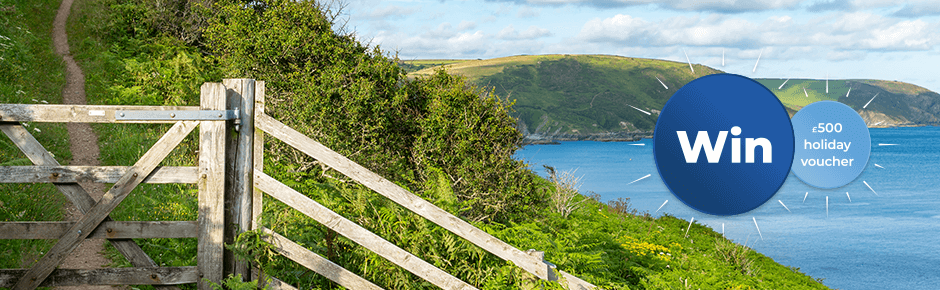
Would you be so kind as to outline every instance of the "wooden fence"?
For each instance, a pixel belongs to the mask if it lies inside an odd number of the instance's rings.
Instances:
[[[545,262],[541,252],[520,250],[475,227],[272,118],[264,113],[264,82],[247,79],[227,79],[220,83],[206,83],[201,87],[200,106],[171,107],[163,106],[27,105],[0,104],[0,128],[36,166],[0,166],[0,183],[53,183],[84,215],[76,222],[0,222],[0,239],[58,239],[57,243],[30,269],[0,269],[0,287],[31,289],[42,286],[93,285],[154,285],[162,289],[175,289],[178,284],[197,283],[199,289],[209,289],[210,282],[219,283],[226,274],[240,274],[244,277],[252,277],[251,265],[238,261],[222,247],[240,233],[261,228],[265,239],[282,255],[349,289],[382,289],[372,283],[273,231],[255,223],[261,215],[264,193],[282,202],[331,229],[433,284],[445,289],[477,289],[471,285],[439,269],[263,173],[263,135],[267,133],[464,239],[544,280],[563,282],[570,289],[590,289],[594,286]],[[132,166],[61,166],[19,122],[153,123],[171,123],[175,124]],[[112,221],[108,214],[141,182],[146,183],[198,183],[198,215],[196,221]],[[86,238],[107,238],[135,267],[84,270],[55,268]],[[197,267],[157,267],[133,239],[158,238],[198,238]],[[161,167],[157,166],[198,124],[200,128],[198,167]],[[114,183],[113,187],[96,202],[77,182]],[[274,277],[265,277],[265,284],[275,289],[295,289]]]

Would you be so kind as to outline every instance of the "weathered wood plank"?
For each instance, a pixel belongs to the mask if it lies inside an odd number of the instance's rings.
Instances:
[[[231,97],[238,99],[239,120],[238,133],[235,150],[232,209],[234,222],[236,226],[233,237],[244,232],[251,230],[251,223],[253,187],[252,179],[253,175],[254,147],[254,111],[256,84],[254,79],[226,79],[222,81]],[[250,278],[250,269],[248,263],[244,261],[234,261],[233,274],[240,275],[245,278]]]
[[[263,172],[264,154],[264,132],[256,127],[255,128],[254,139],[253,166],[253,170],[258,170]],[[260,225],[257,224],[261,216],[263,208],[263,192],[254,188],[252,196],[252,206],[251,229],[257,229]],[[265,81],[256,81],[255,92],[255,110],[254,114],[264,114],[265,96]]]
[[[163,111],[170,110],[199,110],[199,107],[191,106],[120,106],[98,105],[69,105],[47,104],[38,105],[30,104],[0,104],[0,120],[7,122],[49,122],[66,123],[70,122],[77,123],[174,123],[178,121],[115,121],[115,111],[124,110]]]
[[[179,122],[171,128],[135,164],[132,170],[127,172],[82,218],[78,220],[36,264],[12,287],[17,290],[24,289],[34,289],[65,259],[67,255],[77,248],[80,244],[139,183],[143,178],[151,173],[157,166],[195,127],[199,123],[191,121]]]
[[[115,183],[132,167],[126,166],[5,166],[0,168],[0,183],[73,183],[82,182]],[[195,184],[198,179],[198,167],[158,167],[153,173],[145,178],[141,183],[184,183]]]
[[[340,234],[359,244],[394,263],[435,285],[444,289],[476,289],[476,288],[441,270],[347,219],[261,172],[256,170],[254,180],[255,186],[275,198],[294,208]]]
[[[314,271],[336,283],[348,289],[376,289],[381,290],[382,288],[315,253],[267,228],[261,228],[265,234],[264,239],[268,243],[273,244],[277,252],[309,269]]]
[[[11,139],[14,143],[34,164],[42,166],[58,166],[60,165],[50,153],[19,123],[10,123],[0,122],[0,130]],[[130,263],[136,267],[154,267],[158,265],[131,239],[110,239],[109,241]],[[96,202],[78,183],[55,183],[55,185],[70,201],[80,212],[84,213],[91,209]],[[179,290],[174,286],[157,286],[158,289],[171,290]],[[107,217],[104,221],[110,221],[111,217]]]
[[[541,260],[525,253],[481,230],[408,191],[328,148],[316,141],[290,128],[267,115],[259,114],[256,117],[256,126],[276,138],[324,163],[347,176],[444,228],[460,236],[505,260],[511,261],[516,265],[544,280],[549,280],[548,265]]]
[[[298,289],[283,281],[273,276],[263,275],[256,268],[252,270],[252,277],[260,277],[260,279],[257,279],[264,282],[259,282],[260,286],[270,290],[298,290]]]
[[[563,271],[559,271],[562,278],[566,283],[568,287],[567,289],[574,290],[591,290],[596,288],[596,286],[577,277]]]
[[[193,221],[104,221],[87,237],[102,239],[163,238],[193,238],[197,236],[197,223]],[[0,239],[57,239],[76,223],[66,221],[64,222],[0,222]]]
[[[254,187],[252,182],[252,198],[251,229],[254,230],[260,228],[261,215],[263,211],[263,197],[264,195],[262,191]],[[255,127],[253,147],[254,147],[253,158],[253,169],[263,171],[264,141],[264,132],[256,127]],[[265,96],[265,81],[256,81],[255,94],[254,114],[263,114],[264,110]],[[252,276],[247,279],[257,280],[262,278],[257,270],[257,265],[253,265]],[[272,286],[270,287],[280,289],[280,287]],[[279,281],[275,277],[274,280]]]
[[[200,127],[199,175],[200,176],[198,198],[198,219],[199,233],[197,251],[197,265],[201,279],[197,284],[199,290],[207,290],[212,288],[208,282],[220,283],[223,277],[222,265],[223,261],[224,198],[225,178],[225,121],[202,121]],[[226,104],[225,87],[220,83],[204,83],[201,88],[201,108],[213,110],[224,109]]]
[[[38,286],[43,287],[102,285],[175,285],[189,283],[194,283],[198,278],[195,266],[188,267],[158,267],[136,268],[113,268],[91,269],[56,269]],[[12,287],[28,270],[26,269],[0,269],[0,287]]]

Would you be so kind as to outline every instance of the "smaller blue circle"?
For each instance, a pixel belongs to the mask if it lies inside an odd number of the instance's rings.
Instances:
[[[795,114],[792,119],[795,138],[795,150],[792,172],[806,184],[819,188],[828,189],[842,187],[857,178],[866,166],[870,155],[871,147],[871,141],[869,129],[860,115],[847,105],[833,101],[819,101],[806,106]]]

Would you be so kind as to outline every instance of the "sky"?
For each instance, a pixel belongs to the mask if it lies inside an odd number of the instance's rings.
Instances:
[[[661,59],[702,64],[728,72],[755,78],[880,79],[913,83],[934,91],[940,91],[940,1],[907,1],[885,0],[856,1],[842,0],[713,0],[709,1],[681,0],[654,1],[640,0],[532,0],[478,1],[418,0],[382,1],[346,1],[341,17],[349,31],[353,31],[362,42],[377,46],[401,59],[484,59],[526,54],[601,54]]]

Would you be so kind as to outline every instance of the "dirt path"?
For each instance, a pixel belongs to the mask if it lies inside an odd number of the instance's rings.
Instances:
[[[53,43],[57,54],[61,55],[66,65],[66,83],[62,91],[64,104],[86,104],[86,99],[84,87],[85,79],[83,72],[70,53],[67,36],[65,29],[73,0],[63,0],[57,12],[53,25]],[[72,159],[69,165],[83,165],[94,166],[99,165],[99,148],[97,142],[97,136],[88,123],[67,123]],[[84,241],[60,266],[60,268],[85,269],[92,268],[101,268],[112,262],[101,254],[104,250],[103,239],[94,239]],[[103,185],[96,183],[82,183],[81,186],[96,200],[100,199],[103,194]],[[67,209],[67,219],[76,220],[82,215],[75,207],[70,205]],[[109,286],[84,286],[82,287],[60,287],[57,289],[113,289]]]

